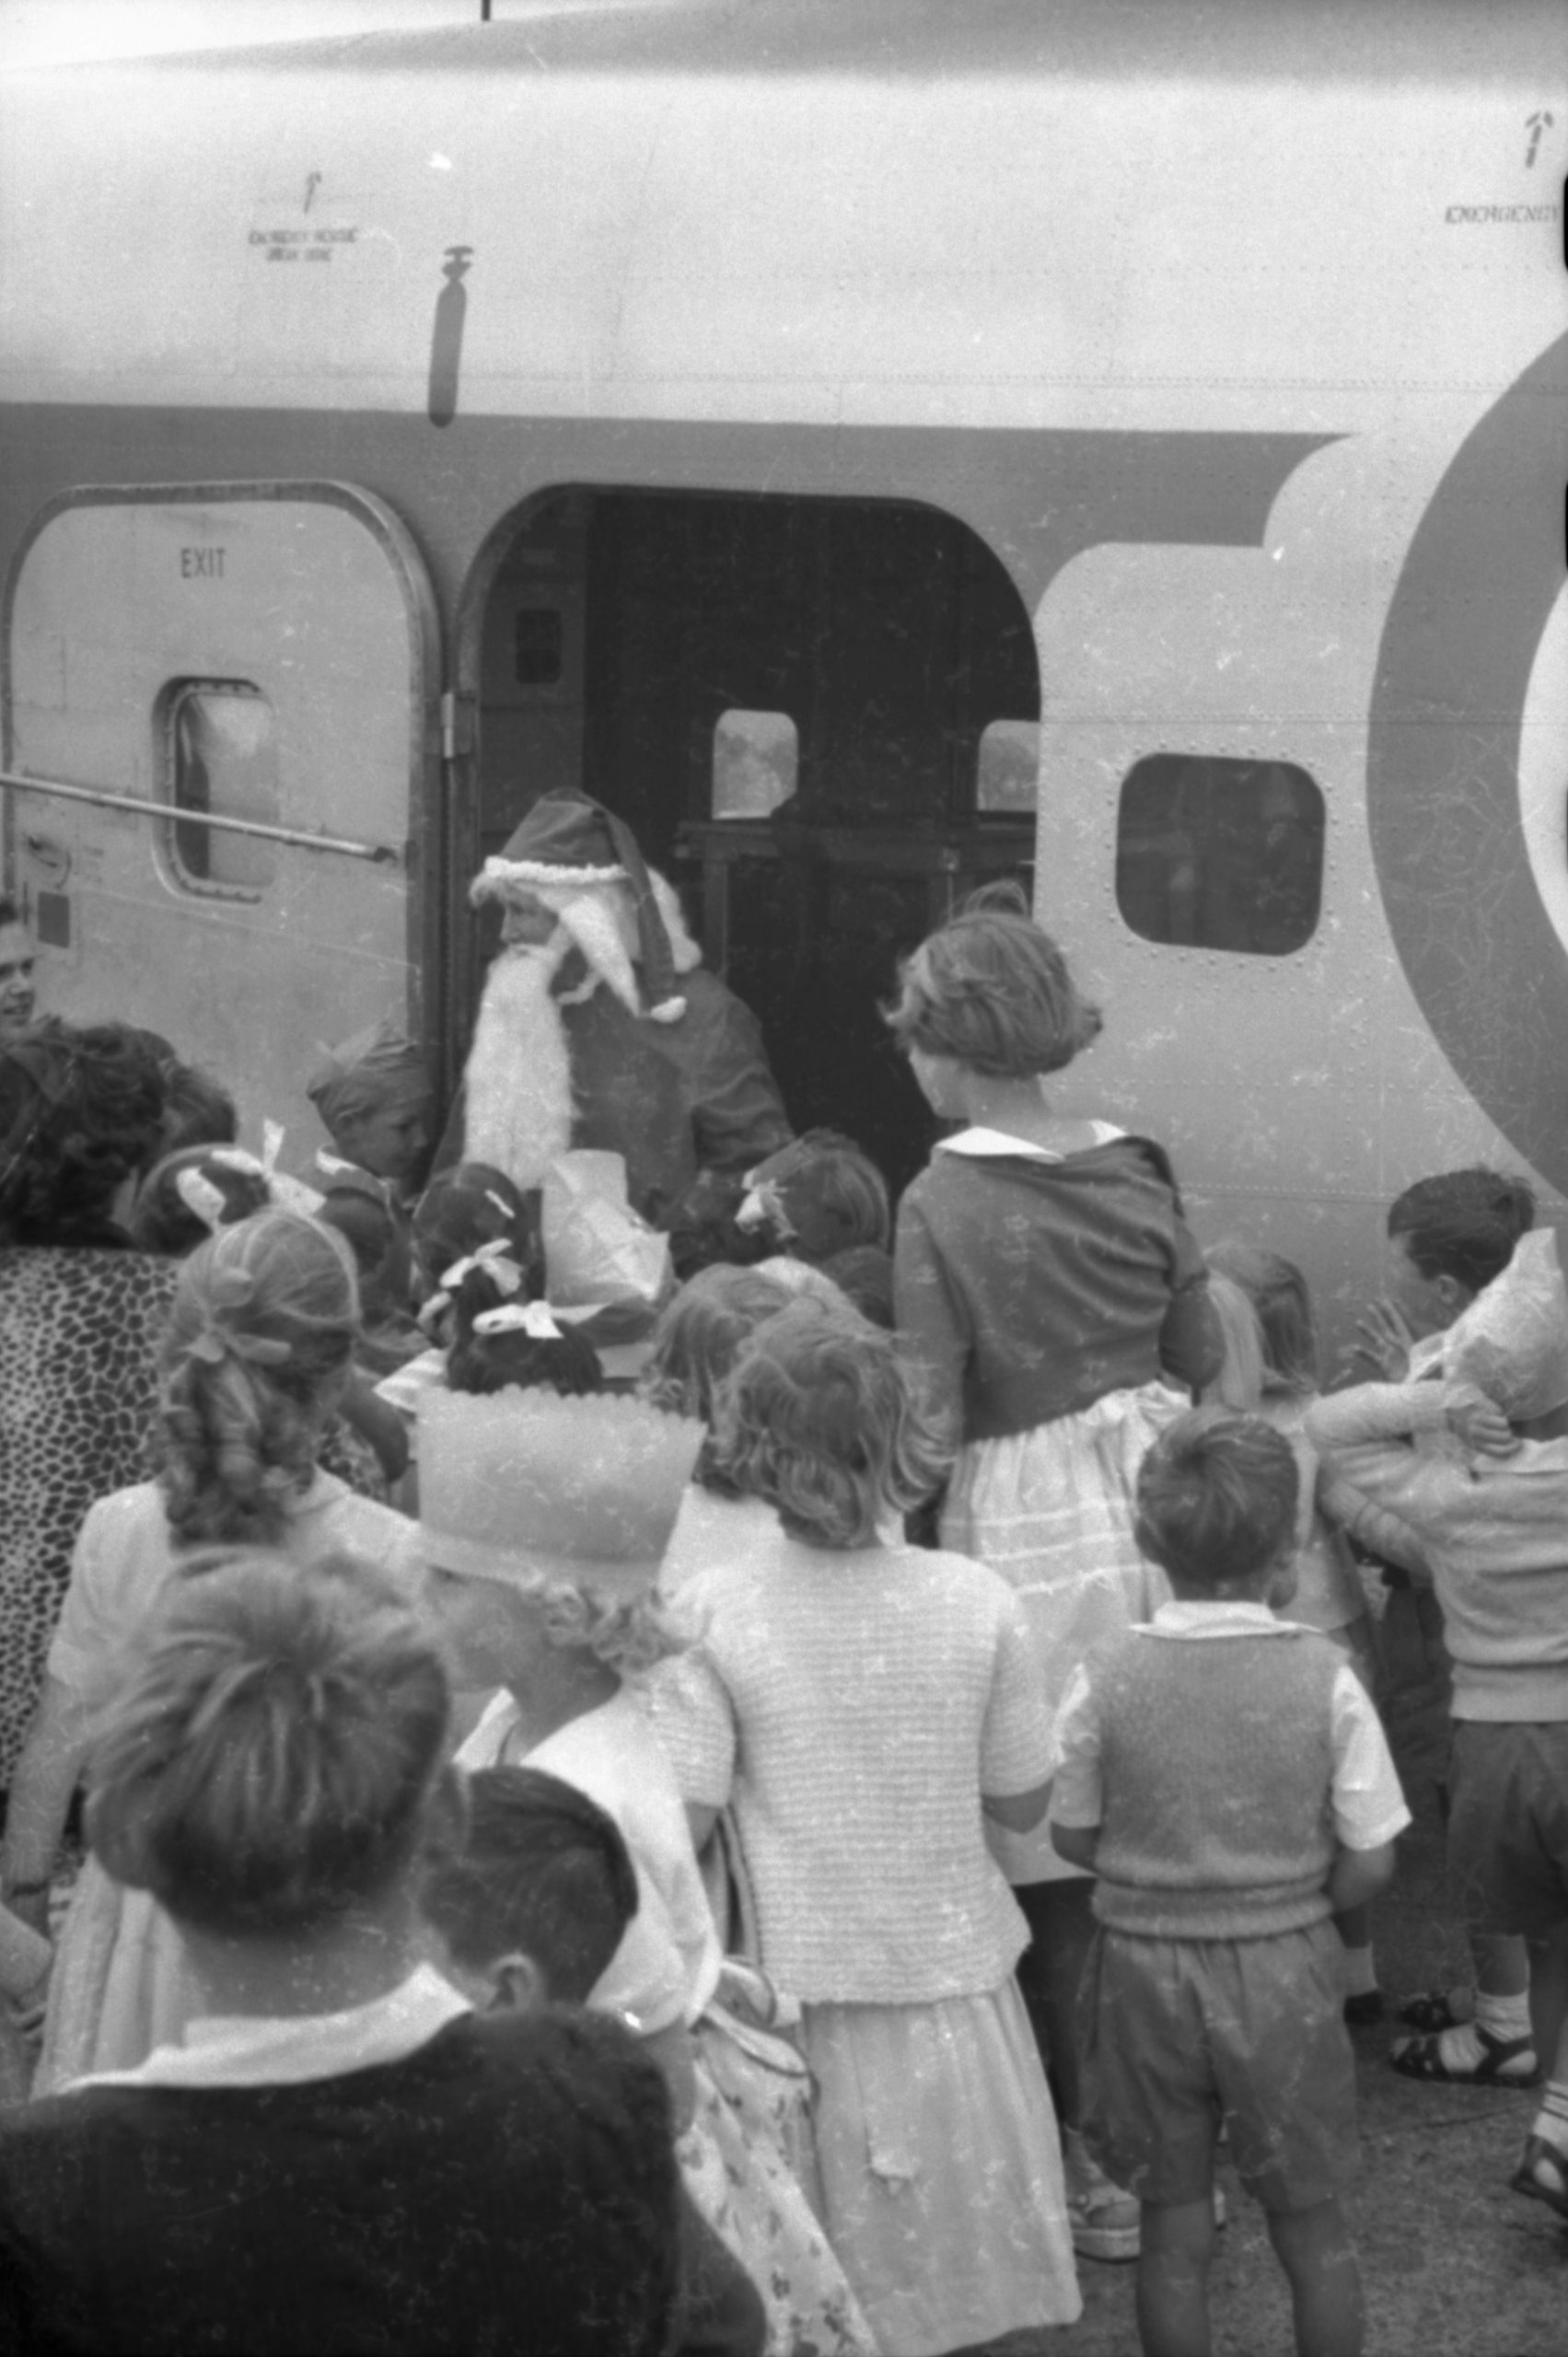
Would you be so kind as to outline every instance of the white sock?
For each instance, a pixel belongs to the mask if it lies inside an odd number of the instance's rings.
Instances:
[[[1568,2082],[1550,2079],[1545,2088],[1539,2108],[1532,2124],[1531,2133],[1552,2146],[1568,2159]]]
[[[1369,1943],[1359,1946],[1344,1946],[1342,1952],[1343,1982],[1345,1994],[1351,1996],[1375,1993],[1378,1987],[1372,1946]]]
[[[1474,2022],[1496,2039],[1509,2041],[1530,2036],[1530,2026],[1527,1991],[1509,1996],[1497,1996],[1477,1988]]]

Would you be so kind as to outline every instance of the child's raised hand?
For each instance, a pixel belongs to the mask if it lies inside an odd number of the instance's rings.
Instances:
[[[1522,1444],[1500,1408],[1472,1385],[1457,1384],[1447,1387],[1445,1404],[1448,1427],[1471,1453],[1500,1457],[1512,1455]]]
[[[1391,1301],[1385,1298],[1372,1302],[1356,1324],[1356,1339],[1342,1353],[1338,1373],[1343,1378],[1358,1382],[1376,1380],[1397,1383],[1407,1379],[1413,1336],[1400,1313]]]

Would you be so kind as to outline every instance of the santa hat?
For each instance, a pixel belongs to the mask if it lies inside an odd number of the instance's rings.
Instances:
[[[424,1552],[433,1563],[456,1574],[524,1585],[558,1580],[619,1601],[649,1593],[655,1585],[705,1433],[703,1425],[617,1394],[571,1397],[512,1387],[485,1397],[432,1388],[419,1399],[420,1522]]]
[[[499,855],[489,856],[470,891],[474,906],[521,891],[536,895],[556,909],[593,965],[633,1010],[662,1022],[674,1022],[685,1010],[685,1002],[675,993],[675,974],[699,963],[700,952],[686,933],[672,889],[645,863],[634,836],[624,821],[574,787],[541,795],[519,824]],[[636,925],[636,960],[642,970],[647,1008],[639,1006],[634,983],[616,948],[581,906],[610,887],[624,887],[631,897]]]

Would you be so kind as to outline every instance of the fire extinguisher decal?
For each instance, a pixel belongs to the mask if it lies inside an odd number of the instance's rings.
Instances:
[[[459,245],[448,248],[443,270],[444,284],[437,297],[433,326],[428,389],[427,412],[431,424],[438,427],[447,426],[457,412],[461,351],[467,300],[463,280],[469,269],[472,247]]]

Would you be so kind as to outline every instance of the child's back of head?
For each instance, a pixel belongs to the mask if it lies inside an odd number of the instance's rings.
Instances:
[[[470,1777],[468,1827],[461,1854],[441,1860],[428,1877],[424,1893],[424,1910],[463,1974],[488,1977],[504,1959],[529,1958],[544,1984],[540,1994],[558,2003],[584,2003],[609,1966],[637,1908],[636,1877],[626,1845],[613,1820],[587,1796],[541,1770],[503,1765]]]
[[[1101,1026],[1099,1011],[1079,995],[1059,946],[1033,921],[1020,888],[1006,883],[980,888],[956,915],[925,940],[900,969],[900,998],[885,1016],[901,1050],[946,1059],[988,1077],[1016,1080],[1063,1069],[1098,1035]]]
[[[747,1174],[747,1195],[738,1215],[739,1226],[766,1235],[771,1250],[789,1249],[801,1259],[821,1266],[839,1253],[862,1246],[886,1250],[892,1225],[887,1185],[874,1163],[852,1140],[828,1128],[810,1129]]]
[[[1212,1274],[1224,1277],[1243,1290],[1255,1312],[1262,1345],[1265,1389],[1306,1395],[1316,1392],[1318,1383],[1317,1334],[1309,1293],[1301,1269],[1281,1255],[1233,1238],[1216,1244],[1205,1256]]]
[[[505,1294],[493,1268],[471,1264],[462,1274],[453,1304],[453,1335],[446,1372],[449,1389],[483,1397],[509,1387],[552,1389],[564,1396],[580,1396],[603,1389],[605,1377],[594,1345],[575,1327],[558,1325],[543,1303],[525,1301],[520,1293]]]
[[[162,1067],[166,1095],[161,1151],[167,1155],[195,1146],[235,1144],[238,1135],[238,1114],[233,1097],[218,1081],[198,1068],[172,1059]]]
[[[169,1527],[179,1542],[278,1543],[291,1512],[312,1479],[321,1429],[338,1397],[359,1329],[358,1296],[352,1256],[344,1240],[311,1218],[273,1207],[217,1231],[184,1261],[161,1351],[157,1440]]]
[[[231,1225],[272,1205],[272,1186],[260,1166],[230,1145],[197,1144],[165,1155],[147,1174],[138,1192],[129,1224],[132,1237],[142,1250],[168,1257],[185,1257],[220,1227]]]
[[[757,1329],[785,1307],[792,1297],[790,1287],[776,1276],[758,1269],[715,1263],[699,1271],[682,1285],[660,1315],[641,1384],[643,1394],[657,1404],[713,1425],[715,1398],[742,1348]]]
[[[491,1243],[503,1242],[524,1273],[525,1290],[530,1295],[543,1291],[543,1252],[537,1197],[526,1201],[510,1178],[492,1166],[467,1161],[433,1178],[419,1199],[412,1217],[411,1239],[420,1279],[427,1291],[440,1285],[447,1270]]]
[[[715,1465],[741,1493],[759,1496],[776,1509],[786,1532],[808,1545],[835,1550],[870,1546],[884,1517],[912,1510],[936,1492],[951,1465],[952,1452],[926,1411],[921,1378],[896,1340],[847,1307],[834,1309],[808,1297],[797,1300],[757,1329],[739,1356],[717,1403]]]
[[[1187,1412],[1168,1427],[1144,1456],[1136,1483],[1137,1538],[1142,1550],[1164,1569],[1178,1590],[1195,1596],[1237,1595],[1261,1600],[1270,1570],[1280,1562],[1293,1540],[1299,1497],[1299,1475],[1295,1457],[1286,1438],[1259,1417],[1210,1406]]]
[[[177,1922],[227,1940],[299,1938],[320,1933],[385,1894],[409,1866],[425,1829],[425,1811],[445,1756],[449,1712],[447,1674],[424,1623],[376,1567],[343,1557],[303,1573],[285,1559],[254,1549],[189,1570],[132,1666],[94,1745],[87,1833],[95,1853],[117,1881],[148,1891]]]

